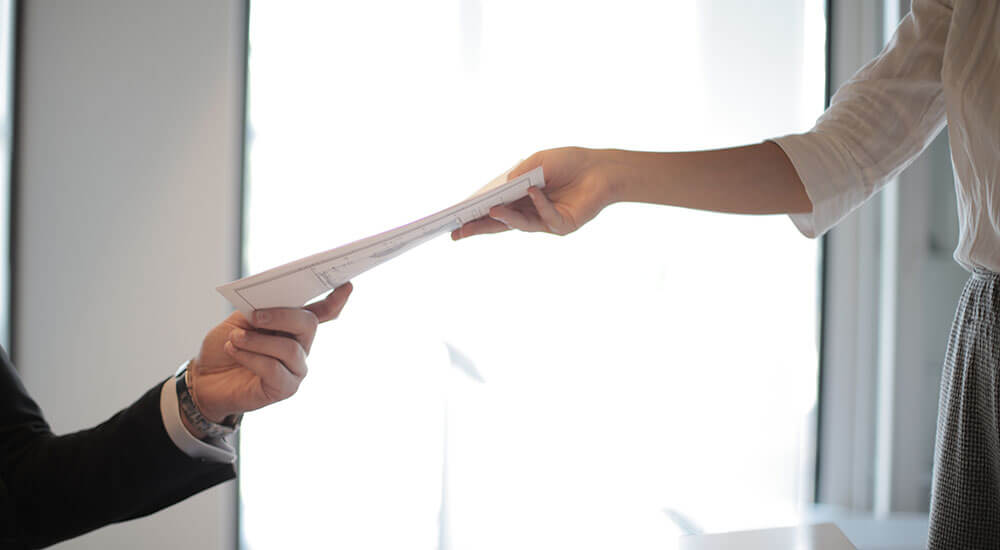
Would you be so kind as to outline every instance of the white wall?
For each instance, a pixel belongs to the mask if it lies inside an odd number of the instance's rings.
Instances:
[[[91,0],[87,2],[34,0],[22,3],[19,161],[16,247],[16,332],[13,350],[26,383],[58,433],[95,425],[171,374],[178,364],[194,354],[205,331],[229,312],[214,286],[237,275],[245,4],[238,1]],[[65,544],[63,548],[231,548],[234,544],[234,484],[229,482],[149,518],[107,528]]]

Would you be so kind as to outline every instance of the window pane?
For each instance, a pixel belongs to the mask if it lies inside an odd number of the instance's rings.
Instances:
[[[10,193],[12,120],[11,113],[13,89],[12,75],[14,38],[14,7],[10,0],[0,0],[0,258],[4,258],[0,264],[0,321],[0,345],[10,354],[10,289],[11,267],[9,261],[10,253]]]
[[[321,330],[310,359],[310,376],[294,399],[250,416],[244,425],[241,456],[242,536],[247,549],[316,545],[349,548],[671,548],[680,532],[678,517],[709,531],[788,523],[811,492],[816,374],[816,247],[782,217],[731,216],[628,203],[614,206],[569,238],[511,233],[454,243],[442,237],[358,278],[353,298],[342,318]],[[741,144],[806,129],[823,108],[824,26],[821,0],[677,2],[454,1],[288,2],[252,2],[250,36],[247,259],[250,273],[410,221],[458,201],[532,151],[565,145],[676,151]]]

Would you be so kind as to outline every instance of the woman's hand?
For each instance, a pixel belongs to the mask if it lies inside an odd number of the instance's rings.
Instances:
[[[614,151],[593,150],[573,147],[542,151],[534,154],[511,171],[508,179],[516,177],[539,166],[543,167],[546,183],[544,191],[533,187],[529,189],[528,196],[509,205],[493,207],[488,216],[470,222],[451,233],[454,240],[476,235],[501,232],[510,229],[533,232],[546,232],[563,235],[573,232],[592,219],[606,206],[615,201],[615,170],[618,165],[614,160]]]
[[[208,420],[218,423],[228,416],[258,409],[287,398],[295,393],[307,372],[306,360],[319,324],[337,317],[345,305],[353,286],[348,283],[337,288],[324,299],[301,308],[278,308],[254,311],[253,320],[247,320],[240,312],[236,312],[210,331],[203,341],[200,352],[189,367],[193,398],[200,411]]]
[[[713,211],[749,214],[810,213],[813,207],[794,166],[779,146],[769,141],[758,144],[710,151],[669,153],[573,148],[554,149],[536,153],[512,171],[511,178],[543,165],[546,182],[544,191],[532,187],[529,196],[510,205],[493,207],[487,217],[469,222],[452,233],[453,239],[514,229],[525,231],[540,231],[564,235],[576,230],[593,218],[606,206],[615,202],[639,202]]]

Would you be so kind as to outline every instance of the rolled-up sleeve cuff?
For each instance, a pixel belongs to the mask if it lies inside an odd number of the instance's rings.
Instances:
[[[163,385],[161,389],[161,414],[166,432],[175,445],[188,456],[212,462],[227,463],[233,463],[237,459],[234,444],[225,438],[217,438],[204,441],[193,436],[182,423],[176,391],[175,381],[172,376]]]
[[[782,149],[794,167],[812,204],[812,213],[788,214],[791,220],[802,234],[810,238],[821,236],[847,215],[865,199],[862,186],[856,175],[852,175],[846,152],[840,151],[836,144],[816,132],[805,133],[770,139]]]

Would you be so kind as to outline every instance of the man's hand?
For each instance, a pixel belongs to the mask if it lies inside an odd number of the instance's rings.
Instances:
[[[255,311],[249,322],[240,312],[235,312],[207,334],[197,357],[189,367],[195,402],[202,414],[211,421],[218,423],[228,416],[258,409],[289,397],[295,393],[307,372],[306,359],[319,324],[335,318],[340,314],[352,290],[352,285],[348,283],[337,288],[324,299],[300,308],[278,308]]]
[[[565,235],[574,231],[596,216],[604,207],[615,201],[614,183],[612,174],[616,169],[615,151],[604,151],[576,148],[564,148],[538,152],[527,159],[510,172],[509,180],[539,166],[543,166],[546,182],[544,191],[533,187],[529,189],[528,196],[506,206],[496,206],[490,210],[489,216],[469,222],[451,234],[454,240],[476,235],[502,232],[511,229],[534,232],[547,232],[559,235]]]

